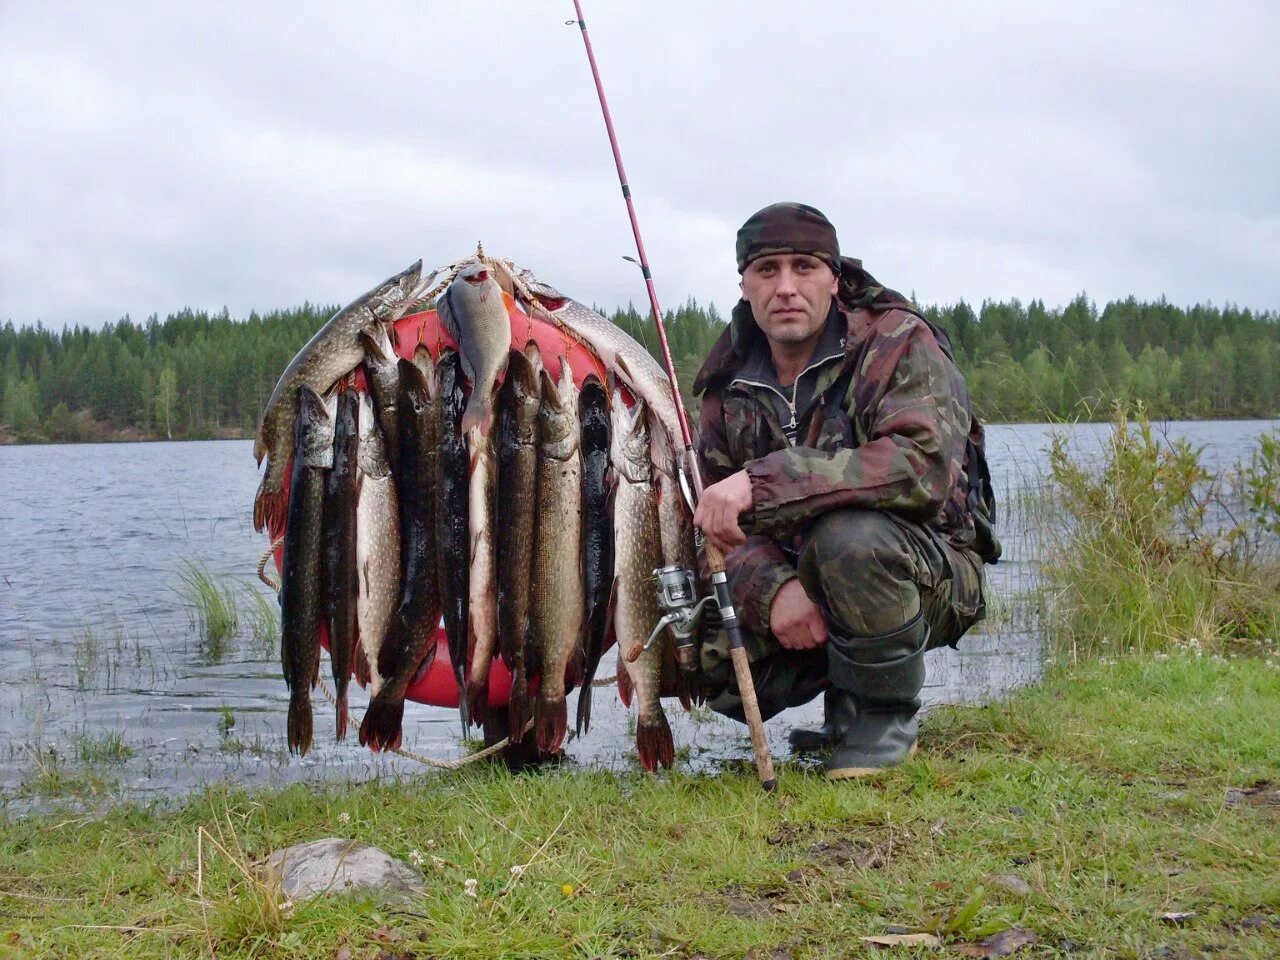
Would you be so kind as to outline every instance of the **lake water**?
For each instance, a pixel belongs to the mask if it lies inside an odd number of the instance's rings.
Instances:
[[[251,528],[251,505],[258,481],[249,441],[0,447],[0,707],[0,791],[18,808],[39,802],[39,774],[93,768],[104,796],[171,796],[220,780],[241,784],[385,776],[423,771],[420,764],[396,756],[374,757],[354,743],[334,744],[332,709],[317,695],[316,749],[305,759],[290,758],[283,748],[287,692],[280,674],[277,637],[254,638],[247,627],[219,650],[204,645],[179,588],[184,561],[197,561],[238,590],[274,598],[253,573],[266,541]],[[954,650],[929,653],[926,704],[987,699],[1037,677],[1043,657],[1035,639],[1035,606],[1021,601],[1035,580],[1028,539],[1018,534],[1031,520],[1019,514],[1041,483],[1051,429],[1070,429],[1076,450],[1098,451],[1111,429],[1104,423],[1063,428],[1034,425],[994,426],[988,430],[989,456],[1003,515],[1004,560],[989,570],[992,618]],[[746,729],[714,716],[689,716],[668,701],[680,763],[697,770],[750,759]],[[571,761],[584,766],[630,767],[636,762],[626,713],[611,688],[596,690],[592,732],[567,746]],[[1170,422],[1163,431],[1202,447],[1211,470],[1228,467],[1279,421]],[[468,753],[455,710],[410,704],[405,714],[405,746],[442,760]],[[776,755],[785,756],[787,729],[822,716],[820,701],[777,717],[766,726]],[[366,697],[352,685],[353,711],[359,716]],[[600,673],[614,663],[610,652]]]

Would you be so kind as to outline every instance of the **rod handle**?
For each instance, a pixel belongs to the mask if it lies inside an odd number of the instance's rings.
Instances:
[[[750,733],[757,772],[763,788],[766,792],[774,792],[777,783],[768,746],[747,653],[744,646],[731,646],[730,651],[747,726]]]

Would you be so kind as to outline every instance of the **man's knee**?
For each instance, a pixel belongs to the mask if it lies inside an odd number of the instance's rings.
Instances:
[[[896,629],[920,611],[919,582],[921,576],[919,552],[902,523],[883,511],[845,509],[828,512],[814,521],[803,543],[798,570],[807,592],[826,611],[831,629],[859,635],[871,635]]]

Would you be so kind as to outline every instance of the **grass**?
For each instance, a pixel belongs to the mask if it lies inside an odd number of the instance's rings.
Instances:
[[[1055,438],[1050,455],[1051,481],[1062,514],[1040,530],[1044,587],[1052,602],[1051,635],[1059,651],[1076,660],[1112,655],[1117,651],[1144,653],[1181,647],[1221,650],[1242,639],[1265,643],[1280,637],[1280,527],[1273,492],[1280,487],[1280,439],[1265,434],[1252,458],[1219,475],[1210,474],[1202,464],[1201,452],[1182,441],[1168,442],[1157,436],[1139,409],[1132,424],[1127,410],[1119,408],[1100,464],[1083,465],[1062,437]]]
[[[227,641],[234,637],[239,628],[239,610],[234,588],[228,584],[219,582],[201,560],[183,559],[179,577],[181,585],[179,591],[189,608],[190,622],[199,632],[211,658],[218,659],[226,649]]]
[[[860,938],[896,930],[934,932],[953,948],[1014,927],[1037,936],[1019,957],[1128,957],[1274,957],[1280,947],[1280,806],[1266,802],[1280,777],[1280,730],[1273,713],[1280,696],[1280,655],[1223,658],[1155,654],[1053,669],[1044,683],[991,707],[943,707],[925,717],[918,757],[872,783],[829,784],[813,773],[783,764],[778,794],[764,795],[750,774],[649,776],[566,771],[518,776],[484,766],[449,775],[319,789],[295,787],[273,794],[212,790],[171,811],[128,806],[99,819],[45,815],[5,822],[0,834],[0,956],[151,957],[373,957],[771,957],[918,956],[920,947],[881,951]],[[289,903],[253,869],[271,850],[333,834],[367,840],[424,869],[423,893],[406,904],[381,905],[360,897]],[[1177,924],[1158,919],[1169,912],[1193,914]]]

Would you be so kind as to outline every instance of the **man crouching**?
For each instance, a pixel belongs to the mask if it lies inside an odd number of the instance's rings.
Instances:
[[[742,297],[694,383],[702,398],[699,459],[707,485],[693,520],[722,551],[754,676],[764,719],[826,693],[824,726],[791,733],[796,748],[835,745],[826,766],[832,780],[861,776],[900,762],[915,751],[925,650],[957,641],[984,614],[982,561],[995,562],[1000,549],[991,529],[994,514],[980,428],[945,332],[929,323],[904,296],[880,286],[854,259],[841,258],[834,226],[817,210],[802,204],[780,202],[755,213],[738,232],[736,251]],[[710,707],[741,722],[743,714],[724,632],[704,641],[701,656]]]

